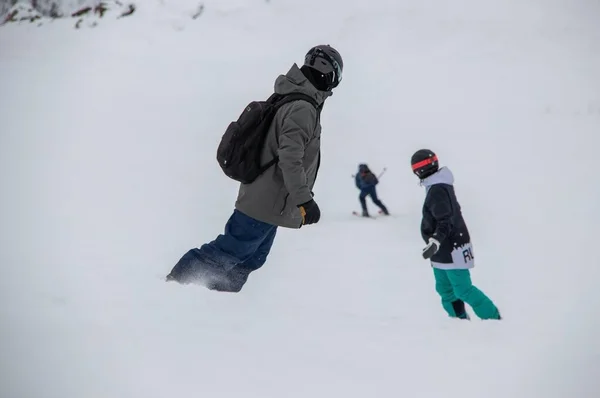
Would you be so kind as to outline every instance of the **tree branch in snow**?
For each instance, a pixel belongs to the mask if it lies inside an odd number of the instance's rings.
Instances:
[[[59,8],[57,3],[53,3],[50,10],[50,17],[53,18],[61,18],[64,16],[60,13]]]
[[[94,9],[94,13],[99,14],[100,18],[102,18],[108,9],[104,3],[102,2],[101,1]]]
[[[192,19],[196,19],[200,16],[201,16],[204,11],[204,4],[199,4],[197,11],[192,15]]]
[[[6,24],[10,22],[15,22],[28,21],[32,23],[42,18],[40,13],[29,5],[27,5],[20,3],[16,3],[9,11],[7,15],[4,19],[0,25]]]
[[[92,9],[92,7],[86,7],[84,8],[79,10],[75,12],[70,16],[74,17],[79,17],[85,15],[87,15]]]
[[[12,10],[14,11],[10,12],[9,13],[4,19],[2,23],[3,24],[5,24],[9,22],[14,22],[16,21],[15,18],[18,13],[18,10]]]
[[[132,15],[135,12],[136,8],[134,4],[130,4],[129,3],[128,10],[121,14],[118,18],[119,19],[128,16]]]

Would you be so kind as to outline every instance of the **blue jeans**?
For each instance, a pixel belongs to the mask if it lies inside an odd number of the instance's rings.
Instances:
[[[211,242],[190,250],[176,264],[167,278],[182,283],[200,283],[213,290],[239,292],[247,280],[250,273],[260,268],[265,262],[273,244],[277,229],[277,226],[265,223],[248,216],[235,209],[225,226],[225,232]]]
[[[359,194],[359,199],[363,212],[367,213],[366,196],[370,196],[374,204],[381,209],[385,213],[389,213],[386,207],[381,201],[378,197],[375,186],[371,186],[366,188],[361,189],[360,196]]]

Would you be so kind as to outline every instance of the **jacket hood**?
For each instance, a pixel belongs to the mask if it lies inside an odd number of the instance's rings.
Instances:
[[[321,91],[317,90],[301,71],[297,64],[294,64],[287,73],[286,75],[281,75],[276,79],[274,88],[275,93],[284,95],[294,93],[301,93],[309,96],[315,99],[319,105],[323,104],[326,98],[332,95],[332,91]]]
[[[421,185],[425,186],[427,189],[433,185],[438,184],[442,184],[453,185],[454,179],[452,172],[446,167],[441,167],[437,172],[426,178],[421,181]]]

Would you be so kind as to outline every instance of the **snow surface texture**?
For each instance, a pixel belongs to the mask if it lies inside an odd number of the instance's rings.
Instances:
[[[600,9],[596,1],[451,1],[206,1],[202,17],[191,20],[197,2],[145,2],[131,19],[105,21],[93,29],[74,30],[72,20],[43,25],[7,25],[0,29],[0,178],[2,189],[0,212],[0,353],[0,396],[8,398],[300,397],[591,398],[600,396],[599,296],[600,260],[595,250],[598,237],[600,190],[595,151],[600,141]],[[215,159],[216,146],[228,122],[237,117],[248,101],[269,96],[274,80],[316,43],[331,43],[344,54],[345,78],[323,111],[322,165],[315,193],[323,215],[321,222],[298,231],[280,230],[268,262],[238,294],[215,293],[199,287],[164,283],[163,278],[184,252],[216,237],[231,213],[238,185],[223,176]],[[431,268],[421,259],[420,213],[424,192],[410,172],[409,157],[422,146],[434,149],[455,174],[457,193],[473,237],[477,263],[473,281],[498,303],[505,320],[460,322],[446,317],[435,292]],[[387,165],[378,193],[396,217],[365,221],[350,214],[360,206],[351,176],[360,161],[377,171]]]

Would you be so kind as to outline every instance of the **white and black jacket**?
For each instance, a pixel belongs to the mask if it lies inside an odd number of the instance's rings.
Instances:
[[[439,171],[420,182],[426,189],[426,196],[423,208],[423,217],[421,225],[421,234],[426,243],[432,237],[440,242],[440,248],[431,258],[432,267],[442,269],[468,269],[474,267],[473,251],[468,230],[462,215],[460,206],[457,200],[453,186],[454,180],[452,172],[444,166]]]

